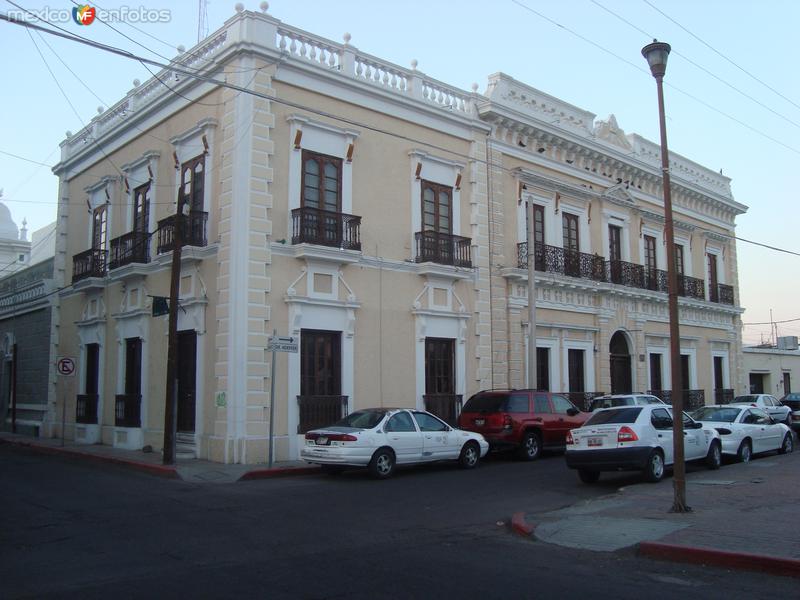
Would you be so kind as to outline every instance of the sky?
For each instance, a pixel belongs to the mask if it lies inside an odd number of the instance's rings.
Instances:
[[[787,54],[800,19],[800,2],[789,0],[496,0],[492,2],[437,0],[384,1],[380,0],[273,0],[267,12],[285,23],[340,43],[346,32],[357,49],[407,68],[414,59],[423,73],[469,92],[474,82],[484,92],[489,75],[499,71],[605,119],[613,113],[623,131],[659,141],[656,86],[639,51],[655,37],[673,46],[664,83],[669,149],[731,178],[734,199],[750,208],[737,219],[737,237],[794,253],[782,252],[744,241],[738,241],[740,304],[745,308],[743,337],[746,345],[770,340],[775,320],[778,335],[800,335],[800,250],[798,194],[794,179],[800,157],[800,78],[788,68],[798,64],[794,53]],[[0,200],[8,206],[18,227],[26,219],[29,233],[56,220],[57,180],[48,167],[12,157],[9,153],[50,166],[59,161],[59,146],[66,131],[78,132],[97,112],[97,106],[111,106],[131,88],[133,79],[147,80],[151,75],[137,62],[43,34],[30,36],[24,28],[0,21],[0,53],[6,83],[0,95]],[[198,40],[198,1],[136,0],[130,3],[105,0],[94,8],[161,11],[161,22],[134,22],[129,18],[114,25],[132,40],[98,22],[82,27],[70,19],[57,24],[74,33],[157,60],[175,56],[177,46],[192,47]],[[208,32],[213,32],[235,13],[234,1],[208,0],[207,9]],[[72,11],[73,2],[13,0],[28,10]],[[18,10],[6,0],[0,0],[0,12]],[[247,0],[245,9],[259,11],[260,1]]]

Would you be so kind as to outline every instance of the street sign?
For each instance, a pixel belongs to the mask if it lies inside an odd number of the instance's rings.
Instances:
[[[75,360],[70,357],[58,357],[56,366],[58,374],[64,376],[74,376],[75,372]]]
[[[267,351],[297,353],[298,351],[298,338],[290,336],[271,336],[268,342]]]

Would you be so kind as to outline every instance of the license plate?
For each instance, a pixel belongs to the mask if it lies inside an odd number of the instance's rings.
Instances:
[[[474,421],[475,425],[481,426],[485,424],[485,420],[483,419],[475,419]]]
[[[328,442],[328,438],[326,437],[318,437],[316,440],[316,444],[319,445],[326,445]]]
[[[602,438],[596,437],[590,437],[587,441],[587,446],[591,447],[603,446],[603,442]]]

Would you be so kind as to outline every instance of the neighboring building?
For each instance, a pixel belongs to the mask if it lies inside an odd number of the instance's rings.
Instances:
[[[320,38],[265,15],[241,11],[201,44],[176,60],[185,67],[212,74],[226,71],[228,81],[268,97],[258,97],[178,74],[169,90],[156,78],[137,86],[82,131],[62,142],[56,270],[64,285],[52,323],[60,333],[58,355],[78,357],[77,394],[66,394],[67,438],[128,448],[161,447],[163,435],[167,317],[152,317],[152,296],[168,296],[176,195],[188,209],[180,284],[178,392],[179,450],[222,462],[260,462],[267,459],[271,376],[275,376],[276,459],[297,458],[304,430],[333,421],[343,412],[374,405],[426,407],[452,421],[464,397],[480,389],[525,385],[523,363],[527,331],[524,258],[525,202],[536,204],[539,387],[573,393],[576,401],[593,392],[652,389],[666,397],[670,391],[659,147],[635,135],[625,136],[613,119],[594,125],[594,116],[502,75],[491,76],[487,93],[466,92],[359,51],[356,47]],[[682,363],[693,402],[734,387],[741,356],[734,220],[746,208],[732,200],[728,178],[673,154],[673,190],[681,260]],[[272,331],[299,338],[299,354],[280,354],[273,375],[266,346]]]
[[[23,218],[23,226],[20,230],[13,221],[9,208],[0,202],[0,278],[26,267],[30,264],[31,244],[27,239],[26,222]]]
[[[743,347],[743,368],[745,381],[748,385],[741,390],[736,393],[759,393],[770,394],[779,399],[792,391],[796,392],[800,391],[800,349],[798,349],[798,339],[795,335],[786,337],[778,338],[775,346]]]
[[[51,355],[51,307],[54,300],[53,265],[55,223],[32,233],[32,242],[26,241],[27,233],[24,220],[21,232],[16,227],[7,208],[0,203],[0,260],[4,261],[0,270],[0,370],[0,429],[36,436],[48,433],[43,426],[48,412],[49,374]]]

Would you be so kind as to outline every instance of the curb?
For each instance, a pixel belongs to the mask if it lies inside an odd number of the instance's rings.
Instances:
[[[15,440],[1,439],[0,443],[8,444],[27,448],[38,453],[50,455],[60,455],[72,458],[86,459],[98,463],[110,463],[131,468],[136,470],[171,479],[181,479],[174,466],[161,465],[137,461],[110,456],[97,455],[67,448],[46,446],[22,440]]]
[[[512,531],[517,534],[526,537],[530,537],[533,533],[534,527],[527,523],[524,512],[517,512],[512,515],[511,524]]]
[[[732,552],[709,548],[685,546],[655,542],[643,542],[638,545],[638,555],[658,559],[678,562],[697,563],[746,570],[769,573],[784,576],[800,578],[800,560],[748,553]]]
[[[319,466],[311,466],[309,467],[280,467],[257,469],[245,472],[237,481],[248,481],[261,479],[307,475],[322,473]]]

